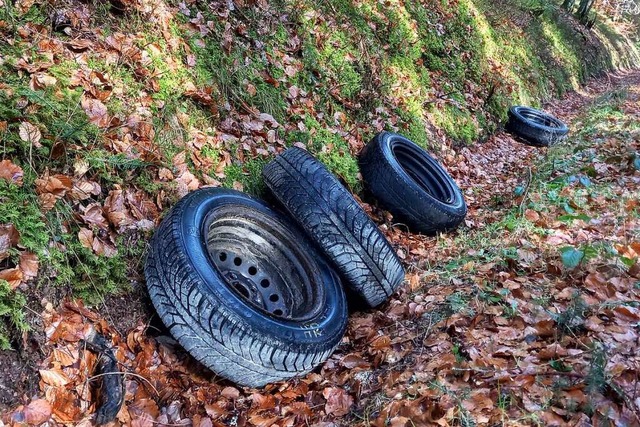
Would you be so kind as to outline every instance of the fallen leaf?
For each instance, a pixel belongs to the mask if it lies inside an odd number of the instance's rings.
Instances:
[[[82,246],[88,249],[92,250],[93,244],[93,233],[91,230],[84,228],[80,228],[79,232],[78,233],[78,238]]]
[[[326,415],[343,416],[350,412],[349,411],[354,402],[353,398],[342,388],[334,387],[328,387],[323,390],[323,395],[327,401],[325,405],[325,411]]]
[[[50,370],[39,370],[39,372],[43,382],[46,384],[57,387],[63,386],[69,383],[70,379],[59,369],[54,369]]]
[[[33,144],[37,147],[41,146],[39,143],[42,137],[42,135],[40,131],[37,127],[30,123],[25,121],[20,124],[18,129],[19,133],[19,136],[22,141],[27,142]]]
[[[7,269],[0,271],[0,280],[4,280],[8,282],[9,286],[12,290],[18,287],[22,282],[23,278],[23,274],[20,268],[10,268],[12,269]]]
[[[238,399],[240,397],[240,393],[238,389],[234,387],[225,387],[221,392],[220,394],[225,397],[232,400]]]
[[[24,280],[28,281],[37,277],[39,266],[39,261],[37,255],[33,253],[27,252],[23,252],[20,256],[20,261],[19,265],[22,272],[24,276]]]
[[[24,410],[25,420],[27,424],[34,425],[39,425],[47,421],[51,416],[52,412],[52,408],[50,404],[46,400],[42,399],[37,399],[28,404]]]
[[[249,417],[249,422],[253,425],[257,427],[269,427],[275,424],[276,421],[280,418],[276,416],[272,416],[256,414]]]
[[[105,128],[109,126],[110,120],[108,115],[108,111],[106,107],[100,100],[91,98],[83,97],[81,101],[81,105],[88,117],[90,122],[95,125],[101,128]]]
[[[5,225],[0,225],[0,261],[7,258],[9,255],[9,250],[17,245],[20,239],[20,235],[18,231],[13,224],[7,224]]]
[[[23,181],[23,176],[24,174],[22,168],[16,165],[9,160],[2,160],[0,163],[0,179],[4,179],[17,185],[22,187]]]
[[[529,209],[528,208],[525,212],[525,218],[530,221],[534,223],[538,221],[540,217],[540,215],[536,211]]]
[[[94,225],[102,229],[108,229],[108,224],[107,220],[103,214],[103,210],[101,205],[97,203],[92,203],[83,208],[80,216],[85,223],[89,225]]]

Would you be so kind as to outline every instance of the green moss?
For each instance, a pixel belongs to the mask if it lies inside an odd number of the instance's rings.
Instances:
[[[326,25],[322,25],[318,31],[325,32],[329,36],[317,45],[309,40],[305,47],[304,55],[305,71],[309,73],[316,73],[326,82],[328,91],[337,91],[343,99],[352,99],[361,91],[363,79],[361,73],[361,67],[358,61],[361,55],[347,34],[343,31],[330,28]]]
[[[0,280],[0,350],[8,350],[11,348],[10,343],[11,330],[26,331],[29,327],[25,320],[23,308],[26,304],[26,298],[18,291],[11,290],[8,283],[4,280]]]
[[[197,57],[197,63],[192,75],[196,84],[202,84],[207,86],[214,85],[217,92],[213,95],[240,109],[245,109],[247,105],[256,107],[260,111],[270,114],[280,121],[284,120],[287,106],[283,89],[280,85],[272,80],[283,76],[285,71],[271,65],[264,56],[264,52],[255,50],[238,41],[233,43],[228,51],[224,51],[222,36],[225,28],[221,27],[212,31],[210,37],[201,39],[192,35],[186,38],[191,42],[190,47]],[[256,37],[263,42],[267,49],[273,49],[274,44],[280,43],[285,44],[284,34],[286,30],[280,25],[272,35]],[[255,93],[248,89],[250,84],[255,88]],[[280,46],[280,50],[284,50],[284,46]]]
[[[225,170],[225,179],[222,185],[228,188],[233,188],[236,182],[240,183],[243,187],[243,191],[256,196],[261,196],[264,192],[266,188],[262,179],[262,170],[268,161],[264,159],[257,158],[240,163],[229,165]]]
[[[56,143],[63,142],[69,147],[74,144],[85,146],[97,140],[100,136],[100,130],[89,122],[87,116],[80,106],[81,89],[74,90],[63,88],[57,90],[53,88],[35,91],[28,88],[28,84],[24,82],[21,86],[17,84],[12,96],[8,96],[4,91],[0,91],[0,109],[3,116],[13,120],[8,125],[8,129],[4,139],[4,146],[5,154],[16,154],[25,158],[30,157],[34,164],[52,164],[51,157],[51,149]],[[28,100],[30,107],[29,122],[40,130],[42,137],[37,145],[22,140],[19,136],[19,128],[24,117],[21,111],[16,107],[18,100]]]
[[[130,288],[131,271],[137,267],[131,260],[139,260],[143,258],[145,247],[145,238],[136,232],[132,232],[119,234],[115,241],[116,254],[112,256],[99,255],[81,245],[78,237],[79,225],[70,219],[74,216],[69,206],[63,203],[57,203],[52,211],[48,212],[46,216],[49,233],[55,243],[50,246],[45,255],[41,259],[41,269],[50,273],[41,280],[52,280],[51,286],[66,288],[74,295],[80,297],[92,305],[101,302],[106,295],[127,292]]]
[[[19,187],[4,180],[0,180],[0,224],[13,224],[20,234],[20,244],[28,250],[37,254],[42,253],[49,239],[44,219],[39,207],[40,203],[33,190],[32,183],[33,183],[28,174],[23,187]]]
[[[442,129],[453,139],[458,142],[469,144],[473,143],[478,135],[478,127],[474,119],[467,110],[463,110],[455,106],[447,104],[441,109],[434,110],[434,124]]]
[[[313,117],[307,116],[305,120],[305,124],[308,130],[307,134],[298,134],[301,140],[306,140],[307,146],[311,153],[315,155],[332,173],[340,178],[349,187],[352,192],[357,193],[361,191],[361,184],[357,177],[359,170],[357,161],[350,153],[348,144],[343,138],[338,135],[333,133],[324,127]]]

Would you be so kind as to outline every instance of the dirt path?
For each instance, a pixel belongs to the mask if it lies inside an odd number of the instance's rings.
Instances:
[[[93,326],[112,336],[116,356],[127,375],[125,405],[116,423],[144,425],[164,424],[205,426],[220,425],[318,425],[465,425],[580,424],[603,420],[637,426],[640,401],[634,387],[639,374],[637,323],[640,319],[637,279],[629,275],[619,259],[603,250],[575,269],[564,268],[557,247],[574,246],[585,254],[593,242],[610,241],[612,247],[629,256],[639,239],[637,205],[632,202],[640,187],[638,172],[618,163],[606,163],[611,150],[640,150],[631,127],[625,139],[606,133],[597,136],[603,143],[589,145],[589,137],[577,133],[595,100],[605,94],[626,93],[616,107],[625,121],[638,121],[640,72],[628,72],[593,81],[581,91],[547,104],[544,109],[568,122],[575,133],[567,147],[549,150],[530,147],[516,142],[505,133],[497,133],[485,143],[443,153],[444,162],[463,190],[469,206],[467,226],[458,233],[434,237],[415,236],[387,223],[383,226],[406,263],[407,283],[393,299],[379,310],[353,314],[347,335],[336,353],[317,371],[301,379],[256,390],[239,389],[204,370],[160,331],[148,327],[149,319],[119,310],[95,313],[74,302],[58,309],[48,306],[41,317],[48,343],[39,343],[46,358],[41,363],[40,400],[29,394],[14,397],[21,405],[1,418],[6,422],[30,419],[35,425],[52,417],[59,423],[88,425],[95,408],[89,384],[96,357],[80,348],[77,340]],[[563,169],[547,170],[551,158],[574,158],[573,146],[593,153],[595,175],[587,175],[581,159]],[[120,325],[138,324],[124,336],[107,320],[117,317]],[[8,364],[9,377],[21,382],[21,364]],[[589,177],[589,186],[576,184],[570,177]],[[380,220],[384,219],[380,210],[366,206]],[[629,211],[617,212],[618,206],[630,206]]]

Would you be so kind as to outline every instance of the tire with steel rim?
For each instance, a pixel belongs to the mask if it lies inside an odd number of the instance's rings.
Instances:
[[[422,148],[403,136],[392,132],[382,132],[374,137],[360,155],[359,162],[364,182],[370,192],[380,203],[385,208],[391,212],[398,221],[408,226],[412,230],[427,234],[431,234],[456,228],[465,219],[467,208],[462,193],[454,181],[442,166]]]
[[[216,373],[241,385],[257,387],[306,373],[328,358],[340,341],[346,328],[347,316],[346,300],[338,277],[316,252],[302,232],[262,202],[236,191],[207,188],[190,193],[176,205],[162,222],[152,239],[145,266],[147,285],[152,301],[162,320],[179,343],[193,356]]]
[[[523,106],[513,106],[509,109],[508,116],[508,120],[504,129],[511,133],[528,145],[544,147],[554,145],[564,140],[569,131],[568,127],[561,121],[555,117],[539,110]]]

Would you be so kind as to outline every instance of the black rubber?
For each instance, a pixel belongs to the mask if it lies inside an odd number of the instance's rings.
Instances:
[[[162,320],[179,343],[193,356],[216,373],[241,385],[257,387],[306,373],[328,358],[340,341],[346,328],[347,318],[346,299],[338,277],[317,253],[302,231],[262,202],[236,191],[208,188],[190,193],[177,204],[162,222],[152,239],[145,267],[148,288],[152,301]],[[280,296],[270,301],[282,300],[284,305],[270,307],[257,290],[271,286]],[[231,256],[232,264],[221,253],[227,250],[236,254]],[[272,283],[266,281],[260,269],[265,269]]]
[[[83,342],[87,349],[95,353],[98,357],[98,361],[93,376],[99,380],[100,384],[98,396],[98,401],[95,418],[95,424],[99,426],[107,424],[115,420],[125,400],[124,374],[120,370],[113,351],[110,347],[106,338],[94,330],[92,330]]]
[[[512,106],[508,112],[508,120],[505,126],[505,130],[522,140],[526,144],[539,147],[552,146],[564,140],[569,131],[568,127],[561,121],[555,117],[541,111],[529,107],[521,106]]]
[[[387,240],[344,186],[327,170],[325,166],[304,150],[293,147],[278,156],[263,169],[263,175],[265,182],[276,198],[322,250],[341,274],[350,293],[355,294],[365,306],[376,307],[388,299],[402,282],[404,277],[404,271],[398,258]]]
[[[360,155],[359,162],[362,175],[368,190],[381,204],[393,214],[395,219],[399,220],[412,230],[422,233],[431,234],[456,228],[465,219],[467,208],[462,193],[456,184],[443,167],[424,150],[404,136],[390,132],[381,132],[364,148]]]

